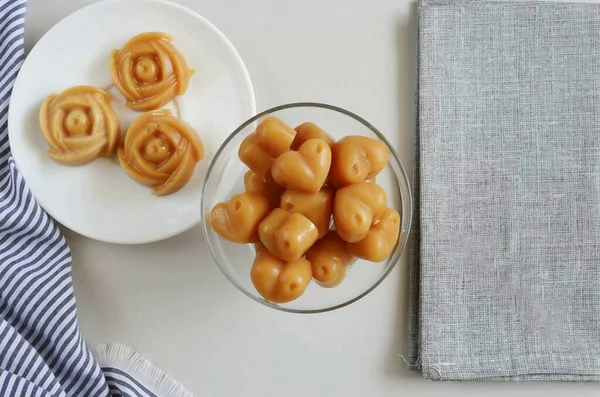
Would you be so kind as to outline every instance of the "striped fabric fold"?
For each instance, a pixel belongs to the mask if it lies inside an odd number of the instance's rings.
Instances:
[[[97,346],[92,354],[78,328],[76,305],[71,278],[71,254],[67,243],[56,224],[35,201],[10,156],[7,126],[10,93],[24,57],[24,25],[26,0],[0,0],[0,396],[158,396],[192,396],[183,387],[156,368],[145,359],[123,346]]]

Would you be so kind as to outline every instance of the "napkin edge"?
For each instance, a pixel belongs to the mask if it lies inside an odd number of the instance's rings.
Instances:
[[[120,344],[102,344],[94,346],[90,346],[90,350],[104,372],[108,368],[112,368],[120,370],[124,372],[147,388],[152,390],[155,394],[164,397],[194,397],[194,395],[181,384],[169,375],[157,367],[149,360],[130,348]]]

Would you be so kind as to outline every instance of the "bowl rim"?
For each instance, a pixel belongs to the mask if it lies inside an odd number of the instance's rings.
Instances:
[[[347,306],[360,300],[372,292],[385,280],[401,259],[402,254],[406,248],[412,230],[413,212],[413,206],[412,187],[404,166],[398,154],[383,134],[369,122],[353,112],[337,106],[319,102],[305,101],[307,102],[293,102],[275,106],[262,111],[251,117],[235,129],[221,144],[210,161],[203,184],[201,198],[201,223],[205,239],[208,244],[213,260],[227,279],[235,288],[254,301],[266,306],[283,312],[299,314],[313,314],[330,312]],[[399,167],[399,173],[404,179],[406,190],[406,197],[404,197],[400,183],[398,182],[400,193],[400,205],[404,212],[404,203],[408,209],[406,229],[403,241],[398,241],[398,245],[395,250],[397,258],[385,271],[375,283],[358,295],[342,303],[319,309],[296,309],[283,307],[255,296],[239,285],[232,275],[223,267],[216,255],[210,240],[207,220],[205,218],[206,213],[204,209],[208,182],[215,166],[222,153],[232,140],[249,125],[269,114],[292,108],[308,108],[310,107],[331,110],[352,118],[371,130],[378,138],[384,142],[390,151],[391,156]],[[406,214],[402,214],[403,220]]]

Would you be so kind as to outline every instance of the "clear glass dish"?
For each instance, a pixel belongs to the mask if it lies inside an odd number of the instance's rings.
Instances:
[[[318,313],[334,310],[348,305],[364,297],[376,288],[394,268],[407,244],[412,218],[412,204],[410,186],[405,170],[396,152],[382,134],[368,122],[355,114],[341,108],[321,103],[292,103],[275,107],[258,114],[242,124],[229,136],[217,151],[209,166],[202,193],[202,222],[205,236],[215,261],[232,284],[244,294],[255,301],[281,311],[297,313]],[[391,255],[385,262],[373,263],[360,259],[353,263],[347,272],[346,278],[339,286],[332,288],[321,287],[313,280],[300,298],[286,304],[274,304],[263,299],[254,288],[250,278],[250,272],[255,255],[254,244],[235,244],[220,237],[210,226],[208,219],[212,207],[220,202],[227,201],[233,195],[244,191],[243,176],[247,169],[238,157],[238,148],[243,139],[255,131],[256,126],[260,120],[269,116],[275,116],[293,127],[308,121],[314,122],[338,140],[348,135],[361,135],[381,140],[386,143],[391,153],[388,164],[377,177],[377,183],[385,189],[388,195],[388,207],[396,209],[402,217],[399,238]]]

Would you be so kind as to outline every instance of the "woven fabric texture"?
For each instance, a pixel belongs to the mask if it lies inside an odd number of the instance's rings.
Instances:
[[[426,378],[445,380],[505,379],[600,380],[600,5],[536,2],[447,1],[421,1],[418,6],[418,201],[417,247],[412,275],[413,295],[410,360]]]

